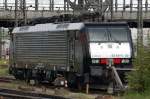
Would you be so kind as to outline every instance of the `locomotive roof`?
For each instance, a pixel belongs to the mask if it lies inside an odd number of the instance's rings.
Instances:
[[[113,26],[117,26],[128,27],[128,26],[127,22],[97,22],[93,23],[89,22],[91,23],[85,23],[86,26],[109,26],[109,27]]]
[[[93,23],[66,23],[56,24],[52,23],[42,24],[38,24],[34,26],[26,26],[18,27],[14,28],[13,32],[11,33],[31,33],[35,32],[35,33],[39,32],[43,32],[58,31],[73,30],[80,30],[85,26],[103,26],[101,27],[105,26],[103,27],[108,26],[110,27],[115,26],[128,27],[127,23],[125,22],[109,22],[95,23],[91,22]]]
[[[49,23],[47,24],[38,24],[34,26],[26,26],[18,27],[14,28],[13,32],[11,33],[31,33],[36,32],[34,33],[39,32],[43,32],[58,31],[73,30],[81,30],[84,26],[84,24],[82,23],[63,23],[59,24]]]

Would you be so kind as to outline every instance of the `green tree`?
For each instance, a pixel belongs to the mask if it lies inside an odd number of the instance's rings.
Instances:
[[[131,72],[128,76],[129,87],[131,90],[143,92],[149,90],[150,90],[150,47],[149,49],[150,45],[149,44],[149,47],[139,47],[138,52],[138,54],[134,60],[133,58],[133,62],[134,68],[135,70]]]

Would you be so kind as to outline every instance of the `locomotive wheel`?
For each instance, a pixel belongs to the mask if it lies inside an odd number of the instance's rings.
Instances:
[[[75,88],[77,86],[76,83],[76,78],[77,78],[75,74],[69,73],[67,76],[68,86],[72,88]]]
[[[80,91],[82,91],[83,87],[81,82],[78,82],[77,85],[77,89]]]
[[[14,77],[19,80],[24,80],[25,79],[24,74],[23,72],[19,73],[14,74]]]
[[[15,79],[20,80],[24,80],[24,78],[22,76],[18,75],[14,75]]]
[[[81,77],[77,77],[77,81],[76,79],[77,83],[77,88],[80,92],[83,88],[82,78]]]

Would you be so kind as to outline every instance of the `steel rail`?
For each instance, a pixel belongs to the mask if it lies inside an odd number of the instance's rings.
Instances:
[[[15,98],[19,99],[17,98],[21,99],[19,98],[28,99],[67,99],[69,98],[65,98],[58,96],[50,95],[38,93],[29,92],[25,92],[16,90],[8,89],[0,88],[0,96],[8,98],[13,98],[13,99]]]

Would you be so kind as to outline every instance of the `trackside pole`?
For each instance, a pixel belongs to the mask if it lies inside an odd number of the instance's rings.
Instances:
[[[84,76],[86,77],[84,77],[85,79],[84,81],[86,85],[86,94],[90,93],[89,92],[89,74],[87,72]]]
[[[86,86],[86,94],[90,93],[89,92],[89,83],[87,83]]]

